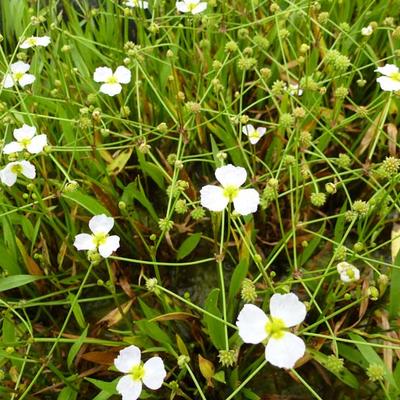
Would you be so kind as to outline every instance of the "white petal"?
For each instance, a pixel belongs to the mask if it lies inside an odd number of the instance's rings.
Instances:
[[[14,141],[4,146],[3,151],[4,154],[10,154],[19,152],[23,150],[23,146],[19,143],[15,141]]]
[[[230,186],[239,187],[245,182],[247,177],[247,173],[245,169],[241,167],[236,167],[230,164],[222,167],[217,168],[215,172],[216,179],[220,182],[223,187]]]
[[[186,3],[182,1],[178,1],[176,4],[176,7],[178,11],[185,13],[189,11],[188,7]]]
[[[36,37],[37,41],[37,46],[40,46],[47,47],[51,40],[50,37],[46,36],[42,36],[44,37]]]
[[[32,138],[30,143],[27,146],[27,148],[28,152],[32,154],[36,154],[40,153],[47,144],[47,137],[45,134],[41,134],[36,136]]]
[[[122,400],[135,400],[139,398],[142,390],[142,385],[141,381],[134,381],[131,377],[130,375],[125,375],[119,380],[116,388],[118,393],[122,396]]]
[[[200,197],[201,195],[200,201],[202,206],[212,211],[218,212],[224,210],[229,203],[229,199],[223,195],[223,188],[213,185],[205,185],[200,191]]]
[[[107,67],[97,67],[95,71],[93,77],[94,81],[97,82],[104,82],[113,75],[111,68]]]
[[[136,346],[132,345],[125,348],[120,351],[118,357],[114,359],[114,364],[117,369],[121,372],[126,373],[130,373],[135,365],[139,365],[141,360],[141,350]]]
[[[306,314],[306,308],[304,303],[300,302],[297,296],[293,293],[287,294],[275,294],[271,297],[270,302],[270,313],[272,317],[280,318],[284,322],[286,327],[291,327],[297,325],[303,321],[304,321]]]
[[[104,214],[100,214],[92,217],[89,222],[89,227],[92,232],[96,234],[97,233],[106,233],[110,232],[114,225],[114,219],[111,217],[109,217]]]
[[[258,132],[260,137],[264,136],[266,132],[266,128],[264,127],[259,127],[257,128],[257,132]]]
[[[387,76],[391,75],[391,74],[399,72],[399,68],[396,65],[392,64],[386,64],[386,65],[382,67],[378,67],[375,71]]]
[[[200,3],[196,6],[196,7],[192,9],[192,14],[194,15],[202,12],[206,10],[207,6],[207,4],[206,2],[202,2]]]
[[[398,80],[396,80],[386,76],[382,76],[378,78],[377,77],[377,81],[380,85],[382,90],[385,91],[396,91],[400,90],[400,81]]]
[[[24,161],[26,160],[22,161],[21,160],[20,164],[22,168],[21,172],[26,178],[30,179],[34,179],[36,175],[36,173],[35,166],[28,161]]]
[[[241,189],[238,194],[233,200],[235,211],[242,215],[247,215],[256,212],[260,201],[260,197],[258,192],[254,189]]]
[[[123,83],[126,84],[130,82],[131,78],[131,71],[127,68],[123,66],[119,66],[116,70],[114,74],[114,75],[117,79],[119,83]]]
[[[11,74],[6,74],[4,77],[2,84],[4,88],[9,88],[13,86],[14,86],[14,81]]]
[[[30,74],[24,74],[18,81],[21,87],[23,87],[27,85],[32,84],[35,80],[36,79],[34,75]]]
[[[152,357],[144,363],[144,368],[145,372],[143,378],[143,382],[145,386],[153,390],[156,390],[160,388],[167,374],[162,359],[159,357]]]
[[[236,324],[239,329],[239,335],[245,343],[257,344],[261,342],[267,338],[266,325],[268,321],[267,315],[258,307],[254,305],[250,304],[246,304],[240,312],[237,319]]]
[[[22,124],[24,125],[20,128],[14,129],[13,134],[14,138],[19,142],[25,139],[32,139],[36,133],[36,128],[28,125],[26,124]]]
[[[100,92],[104,93],[110,96],[114,96],[120,93],[122,89],[122,86],[118,83],[114,83],[108,84],[102,84],[99,90],[100,90]]]
[[[266,347],[265,352],[265,357],[271,364],[280,368],[293,368],[296,362],[304,355],[305,351],[305,345],[304,341],[292,333],[286,332],[282,338],[278,339],[270,338]]]
[[[17,175],[10,170],[9,165],[7,165],[4,169],[0,171],[0,179],[2,183],[10,187],[14,185],[17,179]]]
[[[249,137],[249,140],[252,145],[254,145],[258,143],[260,139],[260,137],[256,137],[252,136],[253,137]]]
[[[115,235],[114,235],[107,237],[105,243],[100,245],[99,248],[99,252],[102,257],[105,258],[109,257],[110,255],[120,247],[120,240],[119,236]]]
[[[249,124],[248,124],[242,127],[242,133],[246,135],[248,135],[252,133],[255,129],[253,125]]]
[[[10,65],[10,70],[14,73],[25,73],[30,69],[30,65],[21,61],[19,61]]]
[[[20,46],[21,49],[26,49],[30,48],[34,45],[30,39],[32,38],[29,38],[25,40]]]
[[[75,236],[74,245],[78,251],[83,250],[95,250],[96,246],[93,241],[93,236],[89,234],[83,233]]]

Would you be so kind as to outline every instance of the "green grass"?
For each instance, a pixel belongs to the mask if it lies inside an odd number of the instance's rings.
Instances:
[[[1,294],[0,397],[7,399],[118,399],[114,386],[121,375],[112,365],[120,349],[135,343],[149,357],[157,354],[163,358],[168,375],[160,391],[143,391],[143,398],[227,399],[297,398],[302,399],[398,399],[400,395],[400,340],[398,324],[400,307],[400,259],[398,255],[399,168],[388,169],[386,158],[398,156],[399,95],[380,90],[375,69],[387,63],[400,65],[399,1],[377,0],[330,1],[282,0],[275,3],[260,0],[210,1],[206,12],[195,17],[177,13],[174,1],[150,1],[150,12],[136,9],[126,14],[122,2],[103,0],[96,9],[87,1],[4,0],[0,2],[0,71],[5,74],[10,64],[22,59],[29,63],[37,81],[25,88],[0,89],[0,120],[3,144],[12,141],[12,131],[26,123],[47,134],[50,145],[42,154],[28,157],[38,172],[34,181],[21,179],[11,188],[0,186],[0,290]],[[295,333],[306,341],[307,353],[289,372],[266,363],[263,346],[242,344],[235,322],[244,303],[242,287],[244,280],[258,294],[255,303],[267,312],[271,294],[293,292],[307,305],[308,315]],[[245,187],[257,189],[262,200],[257,213],[243,217],[200,209],[200,188],[215,181],[214,169],[228,163],[244,167],[249,175]],[[73,246],[75,234],[87,232],[89,218],[102,212],[115,218],[114,234],[121,236],[121,246],[114,255],[96,265]],[[131,69],[132,79],[115,98],[101,93],[92,73],[101,65],[114,69],[121,64]],[[361,269],[361,280],[344,286],[335,267],[343,259]],[[267,128],[267,134],[253,147],[241,132],[246,123]],[[51,44],[46,48],[18,49],[24,37],[51,35]],[[232,366],[221,365],[219,351],[232,349],[236,359]],[[300,96],[287,92],[282,83],[298,83],[305,92]],[[375,30],[370,37],[361,36],[361,29],[371,23]],[[382,371],[381,379],[370,378],[374,368]],[[12,159],[2,154],[0,169]]]

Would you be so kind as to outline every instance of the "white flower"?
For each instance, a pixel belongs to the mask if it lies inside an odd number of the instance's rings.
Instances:
[[[380,85],[383,91],[400,91],[400,73],[399,68],[395,65],[391,64],[387,64],[383,67],[379,67],[374,71],[385,75],[378,78],[377,77],[377,81]]]
[[[36,135],[36,128],[25,124],[24,123],[22,128],[14,129],[13,135],[16,140],[4,146],[3,151],[4,154],[8,154],[15,153],[25,150],[32,154],[40,153],[47,144],[47,136],[44,134]]]
[[[122,89],[121,83],[126,84],[130,82],[131,78],[131,74],[130,70],[123,66],[119,66],[113,74],[112,68],[104,67],[100,67],[96,68],[93,78],[95,82],[104,82],[100,88],[100,92],[113,96],[119,94]]]
[[[247,135],[251,144],[255,144],[260,140],[262,136],[264,136],[266,132],[266,128],[262,127],[258,127],[256,130],[253,125],[249,124],[246,124],[242,129],[243,134]]]
[[[259,193],[254,189],[240,189],[240,186],[243,185],[247,177],[247,173],[245,169],[241,167],[236,167],[230,164],[216,169],[215,174],[217,180],[221,183],[222,187],[211,185],[206,185],[200,190],[201,200],[201,205],[209,210],[218,212],[224,210],[230,201],[233,201],[235,211],[242,215],[247,215],[256,212],[260,200],[259,197]]]
[[[0,170],[0,179],[2,183],[10,187],[14,185],[17,179],[17,176],[21,174],[29,179],[34,179],[36,175],[36,171],[34,165],[28,161],[22,160],[24,161],[19,161],[11,162],[6,165],[4,169]]]
[[[121,378],[117,385],[117,392],[122,395],[122,400],[134,400],[138,399],[141,393],[143,384],[150,389],[155,390],[160,388],[166,376],[166,372],[163,361],[160,357],[153,357],[149,359],[144,363],[141,360],[141,352],[139,348],[133,345],[121,350],[114,362],[115,367],[121,372],[127,374]]]
[[[305,319],[306,313],[306,307],[298,298],[294,293],[284,294],[274,294],[270,300],[270,316],[266,315],[263,310],[256,306],[251,304],[246,304],[239,314],[236,324],[239,329],[239,335],[245,343],[257,344],[266,340],[268,341],[265,349],[265,359],[275,366],[282,368],[293,368],[295,364],[305,353],[305,344],[303,340],[288,331],[289,328],[299,324]]]
[[[10,65],[10,73],[5,74],[3,79],[2,84],[4,88],[9,88],[19,83],[20,86],[23,87],[32,83],[35,81],[35,75],[25,73],[30,69],[30,65],[21,61],[16,62]]]
[[[298,84],[289,84],[289,86],[288,90],[289,94],[295,96],[293,95],[302,96],[303,92],[303,90],[301,88],[300,89]]]
[[[120,247],[120,238],[116,235],[109,236],[108,234],[114,226],[114,219],[103,214],[97,215],[91,218],[89,222],[89,227],[93,234],[92,235],[83,233],[75,236],[74,246],[79,250],[97,250],[103,258],[107,258]]]
[[[356,281],[360,279],[360,271],[356,267],[351,264],[347,262],[340,262],[337,266],[337,270],[340,276],[340,278],[343,282],[348,283]]]
[[[177,10],[183,13],[187,13],[189,12],[193,14],[194,15],[203,12],[207,7],[207,2],[200,2],[200,0],[184,0],[182,1],[178,1],[176,2],[176,6]]]
[[[368,27],[363,27],[361,30],[361,34],[364,36],[368,36],[372,35],[373,31],[373,29],[371,25],[366,26]]]
[[[38,37],[33,36],[28,38],[19,46],[23,49],[32,48],[30,47],[38,46],[47,47],[51,40],[49,36]]]
[[[136,7],[144,9],[148,9],[149,8],[149,4],[147,1],[137,0],[128,0],[123,4],[126,6],[135,8]]]

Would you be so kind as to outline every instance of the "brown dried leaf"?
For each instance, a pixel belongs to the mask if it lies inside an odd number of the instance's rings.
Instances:
[[[120,322],[123,317],[120,312],[118,308],[115,308],[96,323],[99,325],[105,325],[108,327],[110,327]],[[126,313],[130,308],[133,302],[133,300],[129,300],[128,302],[124,303],[121,307],[123,314],[127,314]]]
[[[387,131],[389,140],[388,141],[388,150],[390,155],[392,156],[396,156],[396,149],[398,130],[395,124],[389,123],[387,126]]]
[[[98,364],[105,365],[109,365],[113,364],[116,354],[115,352],[107,351],[95,351],[93,352],[89,352],[82,355],[81,358],[87,361],[89,361]]]

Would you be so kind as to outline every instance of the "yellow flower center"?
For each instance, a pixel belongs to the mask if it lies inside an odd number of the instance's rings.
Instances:
[[[112,76],[106,79],[106,83],[110,84],[114,84],[118,83],[118,82],[117,78],[113,75]]]
[[[34,46],[38,43],[37,42],[36,38],[32,37],[30,38],[28,38],[27,41],[30,46]]]
[[[345,272],[348,277],[352,280],[355,278],[355,273],[353,269],[352,268],[348,268]]]
[[[196,8],[197,4],[195,3],[189,3],[187,6],[189,11],[191,12]]]
[[[14,79],[18,81],[25,75],[23,72],[16,72],[14,75]]]
[[[143,377],[145,373],[145,370],[143,365],[142,363],[138,365],[136,365],[134,366],[131,371],[131,375],[133,380],[136,381],[142,380]]]
[[[22,172],[22,166],[20,164],[16,164],[11,167],[11,171],[15,174],[18,174]]]
[[[29,138],[23,138],[20,142],[20,144],[26,148],[31,142],[31,139]]]
[[[397,81],[400,81],[400,72],[394,72],[390,74],[390,78]]]
[[[255,139],[259,139],[260,137],[260,135],[258,131],[256,130],[252,132],[249,136],[250,138]]]
[[[105,243],[108,236],[106,233],[102,232],[99,232],[93,235],[93,242],[96,246],[97,247]]]
[[[271,316],[265,326],[265,331],[267,332],[268,336],[274,338],[274,339],[278,339],[282,338],[285,332],[285,328],[286,328],[284,321],[278,318],[272,318]]]
[[[233,201],[239,193],[239,188],[231,185],[229,186],[224,187],[223,194],[225,197],[229,199],[229,201]]]

